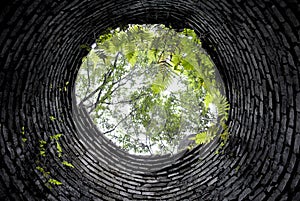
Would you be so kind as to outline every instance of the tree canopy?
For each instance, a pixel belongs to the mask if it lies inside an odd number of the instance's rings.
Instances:
[[[173,154],[177,152],[180,143],[187,135],[193,138],[197,144],[207,143],[215,136],[218,120],[226,130],[227,111],[229,106],[224,96],[220,92],[218,84],[215,80],[215,67],[209,57],[201,47],[201,43],[194,30],[184,29],[181,33],[161,25],[130,25],[123,29],[110,30],[105,34],[101,35],[97,41],[96,45],[84,59],[77,77],[76,86],[76,96],[78,105],[85,108],[89,113],[102,134],[106,136],[123,149],[136,154]]]

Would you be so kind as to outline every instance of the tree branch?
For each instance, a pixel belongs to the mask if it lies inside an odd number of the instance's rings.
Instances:
[[[113,129],[112,127],[112,129],[107,131],[101,134],[103,134],[104,135],[113,131],[124,121],[126,120],[128,116],[129,116],[134,112],[132,111],[128,114],[115,125]]]
[[[78,105],[82,105],[83,103],[84,102],[89,99],[94,95],[100,90],[100,94],[99,92],[100,96],[102,91],[104,87],[104,86],[107,82],[107,78],[112,74],[112,71],[108,71],[104,76],[104,79],[101,85],[98,87],[86,97],[82,100],[81,101]]]

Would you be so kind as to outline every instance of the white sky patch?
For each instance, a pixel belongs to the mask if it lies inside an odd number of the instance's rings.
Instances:
[[[94,42],[91,46],[92,49],[95,49],[97,46],[96,42],[95,44]]]

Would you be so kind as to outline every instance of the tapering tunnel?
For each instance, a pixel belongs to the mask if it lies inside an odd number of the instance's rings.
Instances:
[[[80,0],[12,0],[0,7],[0,130],[1,163],[0,170],[0,200],[7,200],[219,200],[291,200],[296,201],[300,200],[300,82],[300,39],[300,3],[296,0],[246,0],[188,0],[132,0],[124,1]],[[80,66],[82,57],[88,53],[79,46],[83,44],[91,45],[104,30],[132,23],[139,24],[159,23],[169,25],[176,29],[187,27],[195,30],[201,39],[204,47],[210,55],[219,70],[225,84],[225,91],[231,106],[228,123],[230,135],[229,141],[220,149],[220,143],[218,139],[207,145],[172,156],[147,157],[130,155],[117,148],[105,138],[101,136],[85,112],[78,108],[74,102],[74,88],[76,76]]]

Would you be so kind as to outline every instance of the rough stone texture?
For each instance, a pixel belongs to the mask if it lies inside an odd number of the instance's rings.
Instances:
[[[0,141],[1,148],[0,179],[0,200],[168,200],[300,200],[300,147],[300,42],[300,3],[296,0],[198,0],[122,0],[118,1],[100,0],[12,0],[1,2],[0,15]],[[171,157],[139,157],[131,156],[118,149],[106,139],[101,137],[84,111],[77,109],[73,101],[74,83],[82,58],[86,54],[85,50],[79,48],[81,44],[92,44],[97,36],[106,28],[129,23],[162,23],[169,24],[176,28],[189,27],[195,30],[201,38],[204,46],[215,62],[225,83],[226,93],[231,105],[229,125],[231,136],[230,140],[219,154],[215,154],[219,141]],[[55,157],[55,149],[49,149],[44,161],[48,170],[55,179],[61,181],[63,185],[55,186],[50,190],[44,186],[45,178],[36,170],[39,150],[39,139],[48,140],[50,136],[58,133],[64,134],[60,141],[63,151],[63,159],[72,163],[76,168],[63,167],[59,158]],[[22,142],[21,130],[24,125],[26,142]],[[51,121],[49,116],[54,116],[57,120]],[[66,82],[70,83],[64,91],[64,86]]]

